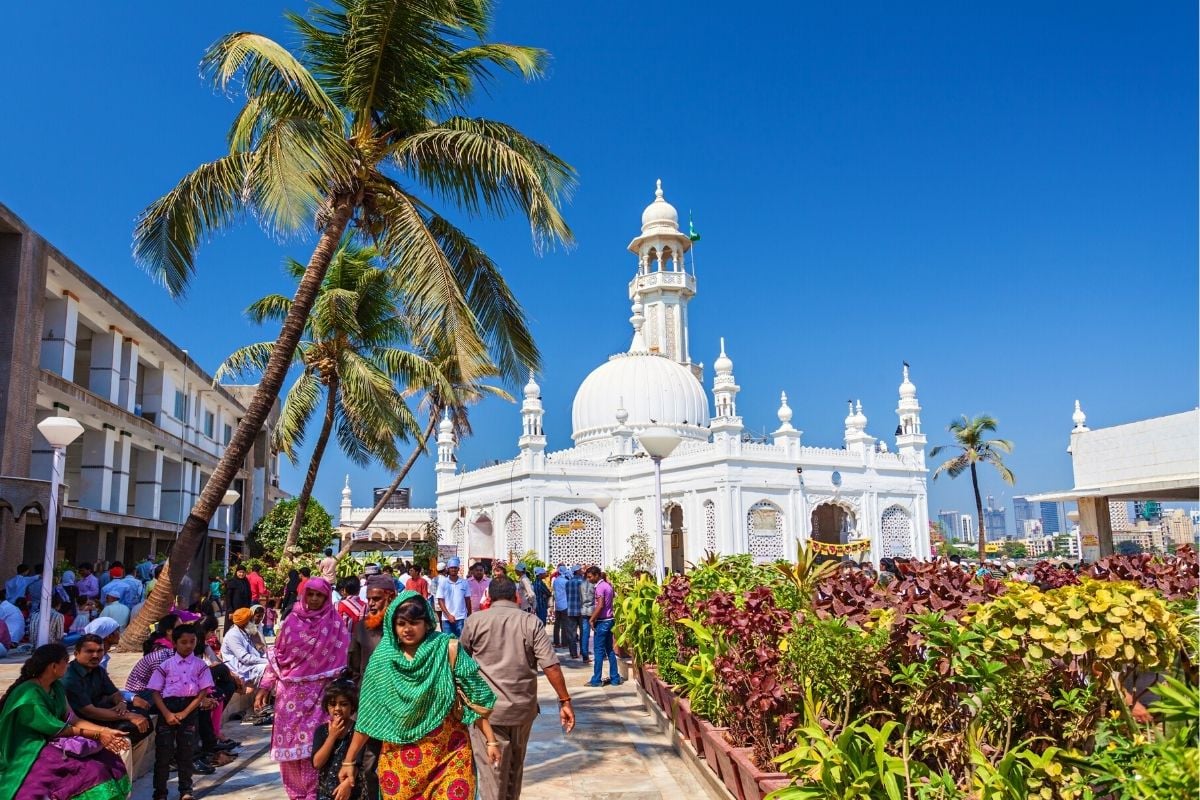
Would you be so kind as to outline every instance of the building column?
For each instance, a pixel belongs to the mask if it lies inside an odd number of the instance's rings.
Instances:
[[[106,422],[100,430],[85,430],[83,437],[83,453],[81,467],[81,482],[79,501],[82,507],[97,510],[111,511],[113,467],[113,459],[117,436],[116,428]]]
[[[119,401],[121,355],[123,336],[114,326],[106,333],[96,333],[92,340],[92,349],[88,387],[93,393],[110,402],[115,404]]]
[[[134,494],[134,513],[140,517],[150,519],[160,519],[161,509],[164,451],[161,446],[156,446],[152,452],[143,451],[139,453]]]
[[[1080,517],[1079,522],[1082,560],[1093,562],[1105,556],[1112,555],[1114,551],[1112,537],[1112,531],[1108,497],[1080,497],[1077,502]]]
[[[113,468],[112,489],[112,496],[109,509],[117,514],[128,514],[132,439],[132,433],[121,429],[116,445]]]
[[[62,298],[47,300],[44,309],[40,358],[40,367],[56,374],[68,381],[74,381],[74,366],[78,325],[78,298],[69,292],[64,292]]]
[[[164,459],[162,463],[161,481],[159,490],[160,498],[160,512],[158,518],[165,521],[174,522],[181,522],[183,518],[184,486],[183,477],[183,470],[184,462]]]
[[[131,413],[135,413],[135,408],[137,393],[137,371],[140,345],[136,339],[127,337],[123,340],[120,365],[119,405]]]

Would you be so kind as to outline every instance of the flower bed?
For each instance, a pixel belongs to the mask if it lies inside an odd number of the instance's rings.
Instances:
[[[1033,584],[976,578],[948,562],[899,562],[897,579],[884,587],[856,568],[819,560],[801,549],[795,562],[755,567],[745,555],[707,561],[659,586],[646,578],[618,582],[618,639],[632,656],[634,677],[737,800],[843,797],[948,798],[1138,798],[1186,796],[1200,779],[1196,708],[1197,558],[1187,547],[1172,558],[1110,557],[1080,575],[1039,563]]]

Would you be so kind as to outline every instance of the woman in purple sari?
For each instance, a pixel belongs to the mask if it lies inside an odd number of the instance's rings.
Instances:
[[[0,800],[124,800],[130,792],[130,782],[119,754],[130,746],[126,738],[118,731],[75,718],[70,714],[61,681],[68,664],[67,651],[61,644],[49,644],[38,647],[22,667],[20,675],[0,701]]]

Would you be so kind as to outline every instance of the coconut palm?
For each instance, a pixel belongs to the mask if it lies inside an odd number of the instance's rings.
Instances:
[[[507,124],[461,114],[477,88],[500,70],[530,78],[541,76],[547,54],[535,48],[487,42],[493,0],[334,0],[333,8],[312,8],[308,18],[288,15],[300,41],[295,54],[265,36],[242,31],[215,42],[203,58],[202,69],[221,90],[238,81],[246,99],[228,134],[228,153],[195,169],[139,216],[134,237],[134,257],[176,297],[185,293],[195,269],[195,254],[202,239],[250,216],[274,236],[296,235],[315,230],[316,241],[248,409],[176,539],[166,572],[121,644],[137,648],[149,625],[168,611],[174,590],[206,535],[208,524],[279,394],[318,291],[343,235],[352,227],[373,244],[405,298],[405,310],[420,327],[439,327],[463,370],[483,369],[493,363],[511,381],[539,358],[520,308],[491,259],[418,193],[422,191],[471,215],[521,212],[528,218],[537,247],[572,239],[558,206],[574,185],[574,170],[542,145]]]
[[[935,480],[944,473],[953,479],[969,470],[974,490],[978,523],[978,555],[981,563],[986,560],[986,541],[982,499],[977,472],[977,464],[990,464],[999,472],[1001,479],[1010,485],[1015,484],[1015,476],[1004,463],[1002,454],[1011,454],[1013,447],[1011,441],[1003,439],[986,439],[986,435],[995,431],[997,427],[996,419],[988,415],[981,415],[969,420],[964,414],[960,420],[951,421],[947,429],[954,437],[955,443],[951,445],[936,446],[930,450],[930,457],[934,458],[944,450],[957,451],[955,455],[937,467],[932,475]]]
[[[273,429],[272,446],[296,464],[309,422],[323,401],[324,411],[293,521],[284,546],[284,554],[294,555],[304,516],[328,441],[336,430],[338,445],[353,463],[364,466],[374,459],[395,470],[398,459],[396,440],[419,435],[420,426],[396,387],[437,387],[442,379],[434,366],[415,353],[397,346],[409,338],[407,325],[398,308],[399,295],[388,273],[372,264],[377,251],[345,241],[334,256],[318,293],[293,360],[302,368],[285,396],[278,424]],[[244,346],[229,356],[216,372],[216,379],[263,372],[276,343],[262,342]],[[274,293],[252,303],[246,314],[256,323],[285,320],[293,300]],[[284,267],[294,279],[301,280],[305,266],[289,258]]]

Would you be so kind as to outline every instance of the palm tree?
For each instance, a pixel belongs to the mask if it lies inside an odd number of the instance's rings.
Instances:
[[[969,420],[964,414],[960,420],[951,421],[947,429],[955,439],[955,444],[933,447],[929,457],[935,457],[944,450],[954,450],[958,453],[937,467],[933,474],[935,481],[940,474],[945,473],[954,479],[969,469],[972,480],[978,520],[978,556],[981,563],[986,560],[986,540],[982,501],[977,472],[977,464],[984,463],[991,464],[999,473],[1001,478],[1010,485],[1015,484],[1015,477],[1011,470],[1004,464],[1002,454],[1012,453],[1013,442],[1003,439],[985,439],[986,434],[996,431],[997,420],[989,415],[981,415]]]
[[[195,268],[195,253],[202,239],[251,215],[272,235],[295,235],[315,228],[317,238],[254,395],[229,444],[178,535],[164,575],[122,640],[123,648],[138,648],[151,622],[166,613],[180,577],[187,571],[213,516],[280,391],[324,276],[346,231],[352,227],[376,247],[418,327],[439,327],[463,370],[482,369],[494,361],[508,380],[539,361],[524,315],[493,262],[470,239],[415,192],[423,190],[472,216],[520,211],[528,218],[537,247],[572,239],[558,206],[574,186],[574,170],[545,147],[507,124],[462,115],[475,90],[500,70],[530,78],[541,77],[547,54],[535,48],[487,42],[494,0],[335,0],[332,8],[313,8],[308,18],[288,15],[300,41],[296,55],[262,35],[239,31],[221,38],[204,56],[201,69],[223,90],[237,78],[247,98],[228,134],[228,153],[195,169],[138,217],[133,244],[134,258],[176,297],[185,293]]]
[[[388,273],[374,266],[375,249],[345,241],[334,255],[293,358],[302,368],[286,395],[272,441],[275,450],[284,453],[295,465],[309,422],[324,398],[324,414],[283,552],[293,555],[324,452],[335,427],[339,445],[353,463],[364,466],[374,459],[395,470],[398,459],[396,439],[407,439],[419,433],[419,424],[395,386],[437,387],[442,378],[433,365],[415,353],[394,346],[408,340],[407,324],[397,307],[400,299]],[[231,354],[216,372],[216,379],[264,371],[275,342],[261,342],[244,347]],[[273,293],[253,303],[246,313],[255,323],[285,320],[293,300]],[[296,281],[303,277],[304,266],[289,258],[284,266]]]

